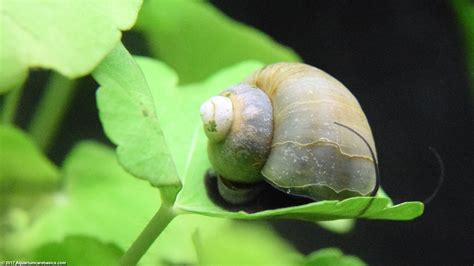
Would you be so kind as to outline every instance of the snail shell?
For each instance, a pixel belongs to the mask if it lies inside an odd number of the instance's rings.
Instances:
[[[369,124],[357,100],[344,85],[328,74],[314,67],[299,63],[276,63],[257,71],[240,84],[230,88],[220,94],[227,107],[222,107],[212,98],[201,107],[201,114],[204,124],[204,128],[209,139],[208,153],[211,163],[221,178],[227,181],[242,183],[254,183],[264,180],[276,188],[286,193],[310,198],[314,200],[329,199],[337,199],[370,194],[376,188],[376,172],[370,148],[375,152],[375,146]],[[233,111],[220,114],[219,110],[229,108],[230,103]],[[339,123],[359,133],[362,138],[350,130],[334,123]],[[232,197],[232,203],[242,203]],[[370,146],[365,143],[364,138]]]

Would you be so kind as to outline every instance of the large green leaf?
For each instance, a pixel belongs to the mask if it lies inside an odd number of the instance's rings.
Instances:
[[[0,64],[3,68],[0,72],[0,93],[19,85],[26,76],[29,67],[51,68],[70,78],[73,78],[87,74],[113,49],[122,36],[120,31],[132,28],[141,5],[142,0],[103,0],[99,1],[83,0],[2,0],[0,7],[0,18],[1,22],[0,37]]]
[[[157,190],[146,183],[130,177],[118,164],[112,149],[93,142],[83,142],[75,147],[66,160],[63,167],[66,183],[65,190],[55,196],[54,206],[45,212],[24,231],[12,237],[10,244],[15,244],[17,252],[26,254],[38,258],[48,258],[48,260],[59,261],[70,255],[76,259],[79,252],[85,244],[98,249],[88,251],[113,260],[116,248],[103,246],[105,242],[115,245],[121,250],[126,250],[152,217],[160,202]],[[261,224],[240,223],[230,220],[191,214],[177,216],[154,243],[141,261],[145,265],[166,265],[173,264],[188,265],[197,263],[198,257],[212,260],[221,254],[232,254],[231,260],[237,261],[241,253],[246,253],[249,263],[252,259],[247,247],[265,243],[259,251],[266,255],[256,256],[255,260],[276,251],[281,252],[274,257],[288,260],[302,259],[290,245],[284,243],[282,239],[268,227]],[[204,250],[196,252],[192,237],[197,231],[204,244]],[[64,250],[68,254],[51,253],[52,249]],[[10,260],[21,258],[14,256],[6,259]]]
[[[161,122],[161,126],[171,151],[184,185],[178,197],[174,207],[182,211],[221,217],[228,217],[244,219],[279,218],[289,218],[313,221],[322,221],[355,218],[386,219],[395,220],[410,220],[422,214],[423,210],[423,204],[419,202],[407,202],[393,206],[390,199],[381,193],[376,197],[355,197],[340,201],[321,201],[299,206],[283,208],[252,213],[227,211],[216,205],[210,200],[206,192],[203,179],[206,171],[210,166],[206,152],[206,138],[203,132],[199,116],[199,105],[209,97],[215,95],[229,86],[237,83],[256,69],[260,68],[263,64],[255,62],[245,62],[219,72],[203,82],[184,86],[177,86],[177,74],[164,64],[154,60],[145,58],[138,58],[139,63],[149,83]]]
[[[169,186],[180,187],[180,182],[175,167],[170,155],[158,122],[152,97],[146,81],[140,69],[124,46],[120,43],[103,61],[92,73],[101,86],[97,93],[97,102],[99,110],[99,115],[106,134],[117,146],[117,152],[119,161],[125,169],[137,177],[145,179],[156,187]]]
[[[143,31],[150,47],[154,55],[174,68],[179,74],[181,83],[195,82],[202,79],[223,68],[242,61],[252,59],[267,63],[271,63],[283,61],[300,61],[299,57],[290,49],[277,43],[264,33],[235,21],[229,18],[209,3],[200,1],[170,0],[161,0],[159,1],[145,1],[144,5],[138,19],[136,29]]]

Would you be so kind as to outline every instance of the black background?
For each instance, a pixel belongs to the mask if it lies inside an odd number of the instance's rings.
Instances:
[[[473,119],[469,103],[469,91],[462,37],[455,15],[449,1],[228,1],[212,1],[218,8],[231,17],[265,32],[279,42],[292,48],[308,63],[324,70],[343,82],[359,100],[370,122],[377,146],[384,190],[397,202],[426,199],[437,184],[439,171],[435,158],[428,150],[428,146],[436,147],[446,164],[446,180],[437,197],[428,205],[422,217],[410,222],[358,221],[355,231],[346,235],[335,235],[309,223],[294,221],[278,221],[273,223],[280,233],[305,254],[322,247],[336,246],[347,252],[358,256],[371,265],[472,265],[474,261],[474,206],[472,193],[474,192]]]
[[[436,161],[427,146],[436,147],[446,164],[446,180],[437,197],[428,205],[422,217],[410,222],[396,222],[361,220],[354,231],[343,236],[328,232],[313,224],[295,221],[277,221],[272,223],[282,236],[288,239],[304,254],[323,247],[338,246],[345,252],[358,256],[371,265],[472,265],[474,261],[474,207],[472,194],[474,190],[473,159],[473,120],[462,39],[455,15],[448,1],[283,1],[278,3],[267,1],[211,1],[220,9],[232,18],[266,32],[277,41],[292,48],[308,63],[324,70],[343,82],[359,100],[370,122],[376,142],[384,190],[397,202],[426,199],[437,185],[439,170]],[[50,155],[58,163],[76,141],[86,138],[98,139],[107,142],[99,122],[95,105],[95,90],[97,86],[91,78],[82,79],[81,90],[76,95]],[[17,121],[24,127],[38,97],[47,77],[44,72],[32,72],[28,81]],[[147,51],[140,35],[125,32],[124,43],[134,52]]]

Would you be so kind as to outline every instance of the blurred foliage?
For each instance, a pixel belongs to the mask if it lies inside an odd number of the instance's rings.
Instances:
[[[116,265],[123,253],[118,247],[112,244],[104,244],[93,238],[80,236],[68,236],[61,242],[55,243],[55,242],[46,244],[37,248],[27,259],[31,261],[65,262],[69,265]]]
[[[196,249],[197,257],[199,265],[222,265],[231,264],[254,265],[261,265],[265,264],[272,265],[294,265],[301,264],[304,260],[303,256],[287,243],[281,241],[275,233],[269,230],[267,226],[263,224],[253,224],[233,222],[235,223],[229,223],[223,226],[219,230],[203,236],[198,229],[193,235],[193,242]]]
[[[0,125],[0,207],[3,211],[0,214],[0,218],[4,216],[9,208],[18,207],[28,209],[32,209],[42,196],[55,190],[59,187],[59,172],[55,165],[49,161],[47,157],[41,153],[28,135],[15,127]]]
[[[309,255],[306,262],[305,266],[336,266],[334,265],[343,266],[362,266],[367,264],[355,256],[345,256],[339,249],[333,248],[326,248],[314,252]]]
[[[464,42],[466,57],[467,71],[470,82],[471,90],[471,98],[474,103],[474,5],[472,1],[466,0],[452,0],[452,5],[457,15],[461,31],[464,35]]]
[[[152,0],[145,1],[139,16],[135,29],[143,32],[153,55],[169,65],[176,70],[183,84],[198,81],[223,68],[245,60],[254,59],[266,64],[284,61],[300,61],[299,56],[290,49],[275,42],[267,35],[257,30],[230,19],[209,3],[202,1],[170,0]]]
[[[322,221],[317,223],[323,228],[330,231],[341,234],[350,232],[354,228],[355,224],[355,220],[353,219],[339,219],[341,220],[327,221]]]

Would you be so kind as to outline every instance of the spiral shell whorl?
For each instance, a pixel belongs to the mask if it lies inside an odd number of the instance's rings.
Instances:
[[[207,101],[201,105],[200,112],[205,132],[210,142],[219,142],[224,140],[229,132],[232,124],[233,118],[233,108],[231,100],[229,98],[222,96],[214,96]]]
[[[270,149],[273,133],[273,115],[271,103],[268,97],[263,91],[245,84],[241,84],[233,87],[221,93],[219,97],[227,97],[232,103],[234,116],[231,127],[225,139],[220,142],[214,142],[210,141],[208,147],[208,153],[211,163],[220,176],[234,182],[250,183],[257,182],[262,180],[261,170],[267,159]]]

